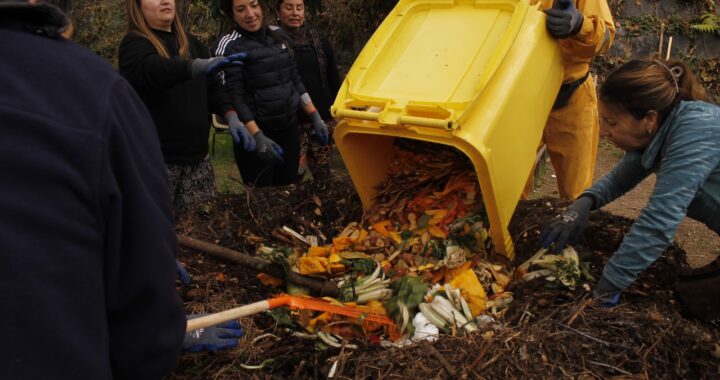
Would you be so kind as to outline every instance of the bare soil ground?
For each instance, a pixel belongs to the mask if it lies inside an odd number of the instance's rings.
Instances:
[[[677,231],[675,241],[687,254],[687,260],[692,267],[699,267],[713,261],[720,253],[720,237],[701,223],[687,217]],[[655,176],[653,175],[642,182],[629,193],[604,207],[603,210],[609,213],[633,219],[637,218],[650,197],[655,181]],[[597,180],[610,171],[615,164],[622,158],[622,151],[607,142],[601,141],[597,158],[594,177]],[[531,199],[547,197],[557,197],[558,193],[553,170],[548,160],[543,171],[537,180]]]

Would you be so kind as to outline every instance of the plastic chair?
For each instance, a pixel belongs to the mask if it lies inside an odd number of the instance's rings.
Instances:
[[[219,134],[229,134],[229,127],[219,115],[213,113],[212,120],[212,125],[214,132],[212,136],[211,156],[214,157],[215,149],[216,136]]]

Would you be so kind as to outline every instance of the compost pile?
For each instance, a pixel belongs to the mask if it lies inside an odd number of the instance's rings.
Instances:
[[[348,177],[338,175],[283,188],[252,190],[241,196],[223,196],[179,220],[177,232],[234,249],[284,261],[298,272],[321,276],[357,286],[344,286],[340,301],[389,305],[398,294],[398,286],[412,279],[426,286],[421,292],[455,301],[458,311],[487,317],[473,320],[473,329],[467,323],[447,324],[435,342],[423,341],[399,348],[389,345],[385,331],[364,331],[335,347],[296,331],[314,332],[338,322],[316,315],[279,309],[241,320],[246,331],[239,348],[229,352],[184,355],[171,379],[238,378],[326,378],[332,370],[336,378],[368,378],[428,376],[434,378],[480,377],[485,378],[526,377],[530,378],[638,376],[648,378],[715,378],[720,370],[720,332],[716,326],[684,317],[672,291],[684,253],[675,245],[624,294],[621,306],[607,310],[591,304],[590,290],[603,265],[618,246],[632,221],[597,211],[581,245],[576,247],[587,272],[572,289],[542,277],[528,282],[509,282],[511,264],[494,255],[485,229],[487,225],[474,175],[467,162],[451,151],[427,153],[428,146],[399,146],[402,165],[390,165],[388,181],[380,186],[375,204],[365,215]],[[285,289],[263,285],[277,282],[234,264],[181,248],[180,257],[193,277],[191,285],[177,287],[190,313],[216,312],[272,297]],[[551,199],[520,203],[510,228],[514,238],[518,265],[536,253],[541,224],[566,207]],[[382,269],[371,295],[359,300],[358,288],[378,267]],[[451,291],[436,287],[473,274],[474,280],[455,282],[470,310]],[[389,309],[400,330],[412,334],[411,324],[401,311]],[[485,304],[511,293],[514,302],[493,308]],[[427,297],[410,306],[417,312],[417,303],[432,304]],[[295,233],[311,244],[300,242]]]

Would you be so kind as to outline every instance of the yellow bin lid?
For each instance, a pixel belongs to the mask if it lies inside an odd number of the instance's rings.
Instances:
[[[363,49],[346,77],[332,108],[333,115],[340,120],[333,136],[365,208],[371,205],[376,185],[384,179],[385,172],[394,155],[393,141],[396,136],[454,146],[468,156],[475,166],[490,223],[491,235],[498,251],[512,258],[514,249],[507,227],[532,168],[544,125],[562,81],[563,71],[558,44],[546,32],[544,14],[526,0],[400,0]]]

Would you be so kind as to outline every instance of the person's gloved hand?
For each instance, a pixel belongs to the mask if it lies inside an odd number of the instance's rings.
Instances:
[[[176,258],[176,269],[182,283],[186,285],[188,285],[189,284],[191,279],[189,274],[182,264]]]
[[[234,143],[242,146],[246,152],[253,152],[256,148],[256,144],[255,139],[252,138],[242,122],[239,119],[235,111],[230,111],[225,114],[225,119],[229,127],[229,132],[231,136]]]
[[[540,239],[543,248],[549,249],[551,244],[555,243],[555,251],[561,251],[565,246],[567,242],[578,242],[588,225],[589,219],[589,213],[594,203],[594,197],[585,195],[579,198],[572,204],[558,217],[552,220],[544,226]]]
[[[612,307],[617,306],[620,302],[620,298],[621,290],[614,285],[608,281],[602,276],[593,292],[594,299],[599,306],[604,307]]]
[[[574,5],[573,0],[555,0],[552,9],[545,10],[547,17],[546,22],[546,26],[550,34],[555,38],[561,39],[571,37],[579,33],[583,23],[584,17]]]
[[[238,343],[238,338],[242,337],[243,331],[238,321],[232,321],[221,325],[186,332],[183,344],[183,350],[189,352],[211,351],[213,352],[237,347]],[[202,315],[192,315],[187,318],[192,319]]]
[[[228,66],[243,66],[243,60],[247,54],[243,52],[238,53],[226,57],[222,56],[204,59],[202,58],[197,58],[190,61],[190,70],[192,77],[197,77],[203,75],[209,75],[217,72]]]
[[[313,129],[314,134],[319,140],[322,145],[327,145],[328,139],[328,130],[321,116],[316,109],[310,116],[310,118]]]
[[[263,160],[269,163],[278,164],[283,163],[284,161],[282,156],[284,153],[282,149],[279,145],[269,138],[264,135],[262,131],[259,131],[253,135],[256,145],[256,152],[259,157]]]

